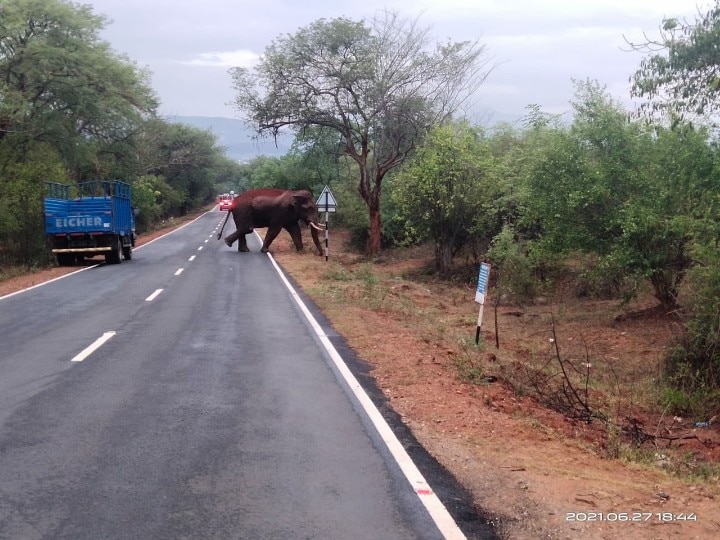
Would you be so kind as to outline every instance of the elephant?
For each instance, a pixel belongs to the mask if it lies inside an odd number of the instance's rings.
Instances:
[[[307,190],[285,190],[273,188],[258,188],[240,194],[233,200],[217,239],[221,238],[224,227],[231,213],[236,226],[236,231],[224,238],[225,242],[230,248],[234,242],[238,240],[238,252],[249,252],[245,235],[251,233],[255,227],[268,227],[261,251],[268,252],[269,247],[283,227],[290,235],[297,251],[303,251],[303,245],[299,220],[311,227],[311,236],[320,256],[323,252],[318,236],[318,230],[323,230],[319,222],[319,215],[312,193]]]

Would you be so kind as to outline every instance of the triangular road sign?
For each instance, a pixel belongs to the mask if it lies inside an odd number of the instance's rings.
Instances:
[[[334,196],[327,185],[326,185],[317,200],[317,206],[319,212],[335,212],[337,207],[337,203]]]

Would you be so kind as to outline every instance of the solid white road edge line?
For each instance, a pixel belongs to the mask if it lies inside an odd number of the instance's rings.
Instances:
[[[71,359],[71,362],[81,362],[84,360],[111,338],[116,335],[116,331],[108,331],[77,355]]]
[[[42,286],[53,282],[90,269],[99,266],[100,262],[99,264],[83,268],[73,272],[54,278],[49,280],[15,292],[2,296],[0,296],[0,300],[2,300],[22,293]]]
[[[339,371],[365,411],[392,455],[405,475],[408,481],[440,531],[446,540],[467,540],[446,508],[431,488],[377,408],[358,382],[298,294],[288,280],[272,255],[268,253],[269,258],[283,282],[307,319]]]
[[[155,291],[149,296],[145,299],[146,302],[150,302],[154,300],[163,290],[164,289],[158,289]]]

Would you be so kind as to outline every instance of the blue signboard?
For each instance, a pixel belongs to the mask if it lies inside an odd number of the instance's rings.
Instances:
[[[483,304],[487,290],[487,286],[489,277],[490,269],[490,265],[486,263],[481,263],[475,299],[477,303]]]

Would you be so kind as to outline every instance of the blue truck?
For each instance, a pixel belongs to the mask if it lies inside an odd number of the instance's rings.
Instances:
[[[125,182],[104,180],[95,180],[73,184],[65,184],[54,182],[45,182],[46,194],[44,201],[45,230],[46,236],[59,265],[64,266],[83,261],[87,257],[104,254],[106,262],[110,264],[119,264],[122,259],[131,260],[136,238],[131,186]]]

